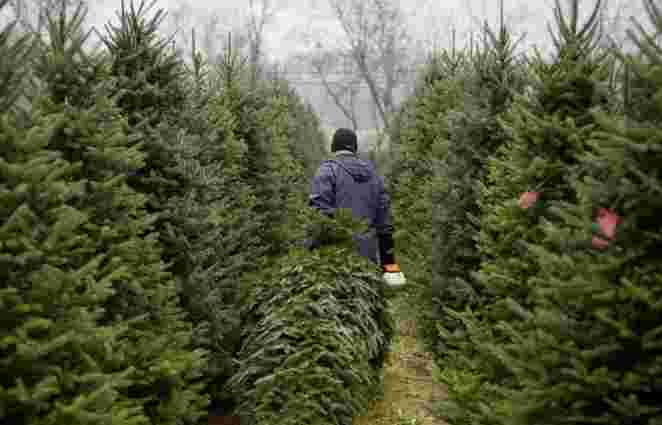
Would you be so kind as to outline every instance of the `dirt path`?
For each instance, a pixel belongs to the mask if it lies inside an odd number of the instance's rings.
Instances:
[[[442,425],[446,423],[431,414],[432,401],[445,398],[445,392],[442,386],[435,384],[432,377],[433,363],[429,354],[420,351],[417,347],[414,324],[410,321],[404,320],[399,320],[398,333],[393,343],[393,350],[385,367],[384,386],[384,397],[371,403],[369,412],[364,416],[355,418],[354,425]]]
[[[393,342],[392,351],[385,366],[383,397],[372,402],[369,407],[369,412],[365,415],[354,419],[353,425],[446,425],[446,423],[432,414],[431,409],[433,402],[445,398],[446,394],[444,388],[433,381],[433,362],[430,355],[420,350],[417,345],[415,325],[412,321],[401,318],[412,316],[402,311],[402,307],[395,305],[394,313],[398,326],[398,332]],[[221,417],[210,416],[209,425],[240,425],[238,417],[225,416]],[[397,304],[407,305],[406,301]]]

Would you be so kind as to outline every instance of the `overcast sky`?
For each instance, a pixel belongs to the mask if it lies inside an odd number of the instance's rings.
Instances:
[[[342,32],[329,7],[329,0],[270,0],[277,13],[265,30],[264,51],[269,59],[284,62],[288,56],[304,52],[320,41],[327,45],[342,40]],[[461,47],[471,30],[475,31],[481,21],[486,20],[494,26],[498,23],[498,0],[400,0],[400,5],[409,24],[408,29],[413,39],[428,51],[435,43],[439,47],[449,47],[451,31],[455,27],[458,40],[457,45]],[[181,28],[186,40],[192,26],[198,26],[203,33],[203,25],[214,15],[218,16],[218,36],[223,37],[229,30],[245,27],[249,13],[247,0],[157,0],[156,6],[165,9],[171,17],[178,14],[187,17]],[[553,17],[554,0],[504,0],[506,20],[517,35],[527,34],[520,48],[525,49],[534,44],[544,51],[551,44],[546,25]],[[324,127],[329,129],[350,124],[319,82],[311,81],[309,76],[303,80],[289,78],[296,89],[317,111]],[[115,12],[121,4],[120,0],[87,0],[90,7],[87,21],[100,29],[109,19],[114,19]],[[358,104],[359,128],[369,132],[374,127],[373,106],[369,93],[366,88],[359,96]],[[620,5],[625,5],[624,16],[641,13],[641,0],[605,0],[609,2],[611,15]],[[170,19],[163,27],[164,34],[171,34],[176,28]],[[587,13],[594,0],[582,0],[583,16]],[[396,94],[396,102],[407,93]],[[254,0],[259,4],[264,0]],[[218,48],[224,40],[219,40]]]
[[[328,41],[341,37],[340,29],[330,12],[327,0],[270,0],[278,12],[266,29],[265,48],[271,59],[282,59],[307,47],[305,34],[310,34],[316,39]],[[458,38],[462,38],[481,20],[486,19],[494,25],[498,19],[498,0],[400,0],[400,4],[409,21],[411,35],[420,42],[437,40],[442,43],[448,43],[451,28],[457,28]],[[553,0],[505,0],[505,10],[507,21],[514,25],[516,32],[527,34],[527,45],[535,44],[544,45],[549,41],[545,25],[552,17]],[[191,16],[191,27],[197,21],[198,25],[211,15],[218,14],[222,26],[228,27],[245,22],[248,11],[248,0],[157,0],[156,4],[170,13],[187,8]],[[99,27],[112,18],[121,0],[90,0],[90,22]],[[640,7],[641,0],[611,0],[613,10],[620,4],[629,4],[626,14],[631,13],[634,7]],[[589,0],[582,3],[588,8],[593,2]]]

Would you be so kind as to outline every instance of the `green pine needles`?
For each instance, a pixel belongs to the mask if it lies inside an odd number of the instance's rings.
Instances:
[[[295,249],[274,268],[254,278],[270,281],[270,285],[256,285],[247,297],[244,307],[247,326],[238,356],[239,368],[228,384],[238,400],[237,411],[248,424],[275,424],[292,425],[306,423],[351,425],[353,417],[364,412],[369,402],[380,390],[384,357],[393,334],[393,326],[387,309],[384,284],[368,262],[357,255],[351,239],[351,221],[341,217],[337,220],[323,220],[334,235],[345,235],[346,242],[336,241],[336,245],[312,252]]]
[[[528,424],[593,423],[618,424],[659,424],[662,411],[659,404],[662,358],[658,341],[662,326],[659,300],[662,293],[658,255],[660,247],[660,214],[662,205],[653,193],[660,187],[659,165],[661,160],[659,115],[662,111],[659,103],[632,103],[626,90],[625,101],[633,110],[629,118],[604,110],[595,114],[597,125],[589,140],[592,150],[580,157],[590,176],[573,184],[579,196],[578,202],[565,204],[559,211],[562,221],[544,226],[546,242],[531,249],[541,270],[537,278],[532,315],[526,327],[517,333],[509,361],[523,386],[514,396],[514,423]],[[627,63],[625,83],[634,82],[640,87],[648,87],[651,98],[659,99],[662,88],[659,47],[652,34],[662,29],[662,11],[655,1],[645,1],[651,31],[638,24],[630,35],[641,50],[640,58],[622,56]],[[569,249],[567,241],[591,240],[591,226],[600,208],[622,217],[616,228],[616,236],[606,247],[597,249],[586,243]],[[539,358],[532,366],[530,358]]]
[[[660,334],[660,207],[659,203],[660,125],[660,55],[659,34],[662,29],[662,8],[653,0],[644,1],[649,23],[635,22],[629,34],[638,51],[621,52],[605,45],[601,25],[604,2],[590,1],[583,19],[579,0],[556,1],[551,29],[554,51],[544,58],[538,51],[527,61],[516,63],[507,37],[489,36],[490,48],[470,58],[465,78],[454,83],[463,87],[464,99],[447,109],[448,98],[435,99],[429,91],[420,91],[406,105],[420,105],[415,124],[399,129],[403,163],[413,151],[421,158],[414,165],[425,169],[426,156],[441,158],[433,191],[423,184],[410,195],[408,186],[397,197],[429,197],[415,208],[432,212],[427,224],[434,234],[422,299],[431,299],[423,331],[441,369],[440,378],[448,387],[448,400],[439,404],[439,412],[451,424],[660,424]],[[401,219],[415,218],[415,209],[401,203]],[[434,116],[427,119],[427,111],[440,111]],[[429,131],[444,126],[443,132]]]
[[[231,397],[224,385],[235,369],[234,355],[243,330],[239,315],[239,283],[255,262],[267,264],[272,260],[264,253],[277,250],[279,240],[285,240],[291,217],[284,217],[304,202],[296,193],[323,149],[318,121],[304,109],[300,99],[281,85],[265,81],[259,94],[217,87],[218,68],[201,75],[201,57],[191,76],[176,52],[157,33],[162,11],[150,18],[147,4],[122,6],[117,26],[108,25],[104,51],[86,49],[85,8],[61,1],[45,12],[46,33],[33,35],[37,54],[30,56],[30,37],[18,37],[12,25],[0,29],[0,301],[3,318],[0,333],[0,422],[16,424],[195,424],[206,420],[210,401],[221,405]],[[264,218],[277,217],[278,225],[271,234],[262,234]],[[35,79],[35,94],[26,95],[25,75]],[[232,74],[229,86],[242,88],[242,75]],[[259,206],[268,197],[270,217]]]

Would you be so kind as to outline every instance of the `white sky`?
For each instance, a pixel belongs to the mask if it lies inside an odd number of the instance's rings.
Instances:
[[[272,60],[285,61],[288,56],[304,52],[318,41],[328,45],[342,40],[342,32],[330,10],[328,0],[267,0],[273,2],[277,12],[273,20],[265,29],[263,52]],[[408,28],[413,39],[429,51],[435,43],[439,47],[449,47],[451,30],[456,29],[459,47],[463,46],[469,32],[478,28],[480,22],[486,19],[494,27],[498,20],[498,0],[399,0],[409,23]],[[171,17],[179,11],[188,17],[182,28],[185,37],[193,26],[201,26],[213,16],[218,16],[219,47],[224,44],[224,38],[228,31],[244,27],[247,21],[249,0],[156,0],[156,7],[165,9]],[[526,33],[526,42],[520,47],[525,48],[535,44],[543,50],[550,45],[546,25],[553,17],[554,0],[504,0],[506,19],[517,36]],[[294,81],[290,81],[305,99],[312,104],[321,117],[324,124],[330,128],[346,124],[346,119],[321,86],[313,81]],[[88,23],[100,29],[110,20],[115,20],[115,12],[120,8],[121,0],[87,0],[89,6]],[[602,0],[608,2],[612,13],[620,5],[627,5],[623,13],[626,18],[631,15],[642,16],[642,0]],[[365,130],[373,127],[370,96],[366,92],[356,108],[362,113],[359,126]],[[162,28],[164,35],[170,35],[176,29],[170,20]],[[593,6],[593,0],[582,0],[583,9]],[[254,0],[259,4],[264,0]],[[128,5],[131,0],[125,0]]]
[[[328,0],[271,0],[278,12],[273,21],[266,29],[265,40],[265,50],[272,59],[283,59],[288,55],[306,47],[304,34],[309,33],[317,40],[328,41],[340,36],[340,29],[331,14],[328,5]],[[434,39],[448,45],[452,26],[457,29],[459,39],[480,21],[487,18],[490,23],[496,24],[498,17],[498,0],[400,0],[400,5],[409,19],[412,36],[417,40],[430,42]],[[513,23],[517,32],[527,32],[527,43],[545,44],[548,39],[545,23],[552,18],[552,8],[554,0],[504,0],[507,21]],[[245,21],[248,10],[248,0],[157,0],[156,6],[162,8],[171,13],[184,4],[189,6],[196,20],[204,20],[215,13],[219,15],[222,26],[240,25]],[[90,6],[89,21],[98,27],[114,17],[114,12],[120,7],[120,0],[89,0]],[[629,8],[640,7],[641,0],[610,0],[613,8],[619,5],[615,3],[629,4]],[[590,6],[593,1],[584,1],[585,8]]]

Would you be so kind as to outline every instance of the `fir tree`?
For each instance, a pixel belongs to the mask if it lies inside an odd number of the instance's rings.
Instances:
[[[245,61],[236,51],[230,42],[220,67],[221,86],[218,95],[211,99],[213,126],[220,129],[225,139],[214,148],[222,160],[227,176],[235,181],[236,193],[244,204],[244,217],[250,218],[251,234],[249,240],[244,240],[252,257],[267,260],[267,255],[279,255],[285,246],[290,195],[297,192],[302,184],[303,170],[302,164],[296,162],[291,154],[291,141],[288,136],[291,123],[286,90],[281,87],[282,83],[273,86],[264,81],[252,88],[245,79]]]
[[[255,196],[252,176],[258,171],[251,172],[247,170],[252,161],[248,147],[248,139],[255,136],[255,125],[254,121],[257,100],[247,91],[242,78],[245,71],[245,61],[233,47],[230,41],[219,68],[219,88],[211,97],[209,103],[209,112],[210,126],[217,131],[204,150],[208,160],[217,163],[221,170],[222,185],[216,187],[217,201],[213,213],[215,222],[220,225],[219,232],[225,236],[222,258],[231,276],[244,272],[255,260],[265,255],[268,249],[259,232],[263,225],[262,219],[255,212],[258,207],[259,199]]]
[[[508,359],[523,385],[512,401],[514,420],[509,423],[544,424],[568,423],[641,424],[660,424],[660,373],[662,361],[658,343],[661,326],[659,300],[662,293],[659,262],[662,203],[657,195],[661,184],[658,161],[662,160],[660,115],[662,106],[659,101],[662,88],[659,44],[655,36],[662,28],[662,10],[656,1],[645,1],[651,31],[638,24],[629,34],[641,52],[640,59],[620,53],[633,75],[625,84],[635,82],[638,91],[648,88],[650,101],[637,105],[626,94],[628,117],[603,110],[596,112],[597,126],[589,141],[593,149],[580,157],[590,177],[575,182],[574,187],[579,195],[577,203],[561,203],[556,214],[562,219],[545,226],[545,240],[532,248],[541,271],[536,279],[535,302],[525,329],[511,329],[514,343],[508,352]],[[599,225],[596,233],[591,226],[595,221]],[[633,93],[635,99],[641,97],[642,91]],[[596,236],[606,242],[597,243]]]
[[[0,104],[4,105],[0,118],[0,230],[0,302],[3,307],[3,318],[0,333],[2,360],[0,364],[2,387],[0,394],[0,422],[16,424],[50,424],[59,423],[82,424],[144,424],[141,412],[122,400],[118,394],[130,384],[131,369],[118,367],[122,359],[119,353],[124,327],[117,324],[102,325],[103,305],[113,294],[111,284],[112,274],[102,268],[104,255],[93,250],[95,244],[86,228],[91,216],[72,204],[86,195],[84,182],[71,178],[78,174],[80,167],[65,160],[56,152],[46,149],[54,129],[54,121],[36,112],[31,118],[35,125],[28,129],[18,126],[16,116],[11,112],[13,103],[19,96],[21,72],[25,67],[27,38],[12,40],[11,25],[0,30]]]
[[[214,410],[227,410],[229,406],[228,393],[224,388],[225,381],[233,369],[232,356],[235,350],[241,325],[237,297],[240,285],[248,292],[253,286],[271,283],[244,279],[246,272],[271,261],[270,253],[280,253],[291,229],[297,225],[293,212],[302,205],[305,194],[302,189],[305,164],[295,154],[303,140],[297,139],[294,132],[298,123],[293,119],[299,100],[282,82],[260,82],[253,87],[246,82],[243,59],[234,48],[230,40],[219,67],[210,71],[201,57],[194,49],[191,73],[188,80],[189,94],[188,105],[181,117],[181,126],[188,130],[183,139],[186,150],[179,160],[189,179],[200,183],[179,206],[185,216],[197,216],[201,223],[196,235],[189,236],[190,249],[194,254],[194,268],[189,278],[182,282],[182,295],[191,319],[197,327],[197,342],[212,353],[210,366],[206,373],[214,403]]]
[[[322,130],[320,120],[311,105],[305,102],[291,91],[288,96],[290,107],[291,119],[290,135],[292,154],[298,163],[302,164],[304,168],[302,177],[305,178],[306,190],[308,189],[308,184],[318,169],[320,161],[328,154],[326,137]]]
[[[248,186],[239,179],[242,144],[235,137],[234,126],[238,118],[224,106],[237,99],[231,91],[219,92],[213,84],[214,75],[202,56],[195,48],[195,38],[193,38],[192,67],[187,75],[186,86],[188,90],[187,104],[179,118],[179,126],[186,130],[182,137],[183,147],[178,153],[178,163],[187,178],[196,183],[183,201],[173,205],[177,214],[195,219],[195,226],[189,226],[189,250],[193,261],[191,273],[180,281],[182,303],[195,327],[195,345],[210,352],[209,362],[204,372],[206,387],[212,399],[212,410],[222,413],[229,409],[233,398],[223,386],[234,370],[233,356],[238,346],[241,325],[238,304],[238,291],[242,274],[253,267],[252,259],[256,252],[257,227],[252,221],[251,209],[253,205]]]
[[[267,228],[263,233],[269,235],[273,253],[279,253],[287,250],[291,229],[299,225],[297,221],[298,212],[302,205],[306,204],[311,181],[306,178],[305,170],[320,166],[321,155],[307,158],[299,155],[301,145],[305,143],[310,146],[322,146],[323,140],[313,138],[301,140],[296,133],[298,125],[307,124],[304,120],[310,117],[295,115],[300,102],[285,80],[277,80],[270,83],[273,85],[266,94],[268,101],[264,108],[257,116],[261,123],[271,123],[265,126],[265,137],[269,142],[269,167],[265,173],[265,180],[273,185],[272,194],[267,198],[263,194],[262,198],[266,200],[264,207],[269,213],[266,217]],[[317,128],[317,137],[321,132]]]
[[[28,131],[11,127],[11,117],[3,114],[1,127],[2,149],[0,168],[4,184],[0,185],[0,197],[2,201],[0,238],[3,242],[0,257],[2,286],[0,297],[5,317],[2,328],[2,421],[15,424],[42,424],[65,423],[77,424],[104,423],[141,424],[146,422],[140,405],[121,396],[132,383],[133,370],[124,360],[126,349],[126,323],[104,320],[106,304],[110,302],[115,292],[112,283],[118,279],[118,270],[106,266],[109,259],[99,248],[93,231],[93,214],[84,207],[89,194],[87,182],[80,179],[81,165],[64,160],[58,152],[46,149],[59,124],[52,117],[34,113],[34,126]]]
[[[435,307],[430,305],[432,254],[432,192],[439,183],[438,176],[439,167],[446,153],[449,128],[446,117],[449,111],[457,107],[461,102],[463,89],[459,76],[466,65],[466,56],[461,52],[453,50],[433,56],[421,76],[416,95],[402,107],[392,132],[395,161],[387,180],[393,201],[394,227],[399,260],[410,279],[417,287],[410,296],[415,297],[414,301],[430,307],[417,310],[417,322],[422,337],[426,343],[433,344],[436,337],[435,316],[429,312]]]
[[[154,218],[145,211],[146,198],[126,185],[126,172],[145,165],[145,156],[138,145],[131,143],[128,124],[110,96],[113,88],[107,66],[97,58],[83,54],[84,35],[80,32],[85,13],[80,6],[69,16],[67,7],[62,7],[59,16],[48,15],[49,36],[36,65],[36,74],[45,86],[44,97],[35,103],[35,108],[54,126],[48,138],[48,149],[58,153],[67,161],[78,165],[77,173],[71,176],[75,181],[81,181],[86,194],[75,199],[70,204],[88,215],[85,230],[94,244],[78,255],[105,255],[99,265],[101,272],[109,275],[105,283],[111,286],[112,294],[103,304],[104,311],[98,323],[125,328],[116,354],[121,360],[117,366],[133,367],[130,384],[122,393],[122,398],[154,423],[196,422],[207,402],[197,381],[205,362],[204,353],[192,350],[190,325],[184,321],[178,303],[175,281],[165,268],[158,240],[150,231]]]
[[[4,111],[14,107],[17,99],[22,95],[21,90],[17,89],[22,82],[26,68],[28,56],[31,50],[30,35],[24,35],[18,38],[15,32],[16,22],[11,22],[0,31],[0,47],[2,54],[2,66],[0,76],[0,88],[2,95],[2,103],[0,103],[0,110]],[[8,0],[0,0],[0,11],[8,4]]]
[[[488,161],[507,138],[497,121],[510,105],[513,95],[521,89],[523,79],[514,54],[516,45],[507,27],[503,24],[496,33],[486,25],[484,30],[485,46],[474,52],[470,52],[470,66],[464,87],[464,96],[461,106],[448,114],[449,128],[448,150],[439,171],[440,184],[436,186],[432,194],[434,207],[432,219],[433,240],[431,296],[434,301],[429,309],[438,320],[435,327],[440,333],[433,346],[439,363],[448,367],[452,344],[464,341],[461,330],[462,326],[455,318],[444,312],[448,309],[460,312],[474,305],[478,294],[471,276],[480,267],[481,257],[477,247],[480,211],[478,203],[481,185],[485,177]]]
[[[480,254],[483,258],[477,278],[475,305],[471,311],[450,314],[463,323],[465,343],[457,357],[461,362],[460,371],[478,376],[478,388],[471,397],[452,393],[448,413],[456,423],[495,423],[495,413],[503,409],[503,401],[518,383],[502,353],[511,342],[511,335],[505,329],[518,326],[527,316],[525,312],[531,302],[531,293],[539,268],[528,245],[543,240],[541,222],[554,219],[548,211],[557,202],[573,202],[578,198],[572,182],[583,173],[578,157],[589,149],[586,141],[595,124],[591,114],[592,108],[607,104],[608,92],[604,89],[608,74],[603,52],[597,49],[600,2],[596,2],[585,22],[579,23],[579,0],[571,0],[567,16],[558,0],[555,9],[556,27],[552,29],[555,51],[551,61],[545,61],[539,53],[531,62],[533,93],[529,96],[518,96],[501,121],[509,139],[489,162],[485,187],[479,203],[481,210]],[[540,202],[531,206],[524,202],[533,193],[540,196]]]
[[[592,14],[580,28],[578,21],[578,1],[572,0],[570,17],[566,17],[558,0],[555,11],[558,34],[555,38],[556,52],[553,62],[548,63],[539,56],[532,63],[535,96],[530,99],[519,97],[502,121],[511,141],[504,145],[490,163],[489,174],[481,205],[483,212],[480,248],[487,261],[482,265],[481,280],[490,296],[513,295],[515,299],[525,302],[526,285],[518,285],[528,276],[536,274],[532,263],[527,261],[525,252],[518,248],[517,240],[534,241],[539,233],[537,222],[540,210],[535,208],[527,210],[516,203],[522,192],[538,191],[546,202],[559,200],[572,202],[576,198],[571,185],[579,170],[577,156],[587,149],[585,139],[593,127],[592,108],[606,103],[607,94],[600,83],[605,82],[604,52],[596,51],[599,1],[595,5]]]
[[[156,214],[157,219],[155,225],[164,249],[165,260],[171,265],[171,269],[179,279],[186,279],[192,268],[192,254],[189,249],[187,226],[196,226],[189,217],[179,215],[177,205],[185,199],[192,186],[197,183],[187,179],[177,160],[178,156],[180,130],[176,124],[186,105],[184,66],[167,39],[162,39],[158,33],[159,27],[165,17],[164,11],[159,9],[149,18],[154,2],[148,4],[143,0],[136,6],[132,0],[128,7],[122,0],[117,25],[107,24],[102,39],[107,49],[110,63],[110,74],[114,81],[113,96],[117,97],[118,105],[126,115],[132,130],[132,138],[136,144],[140,143],[147,156],[144,168],[129,171],[131,187],[147,196],[149,211]]]

